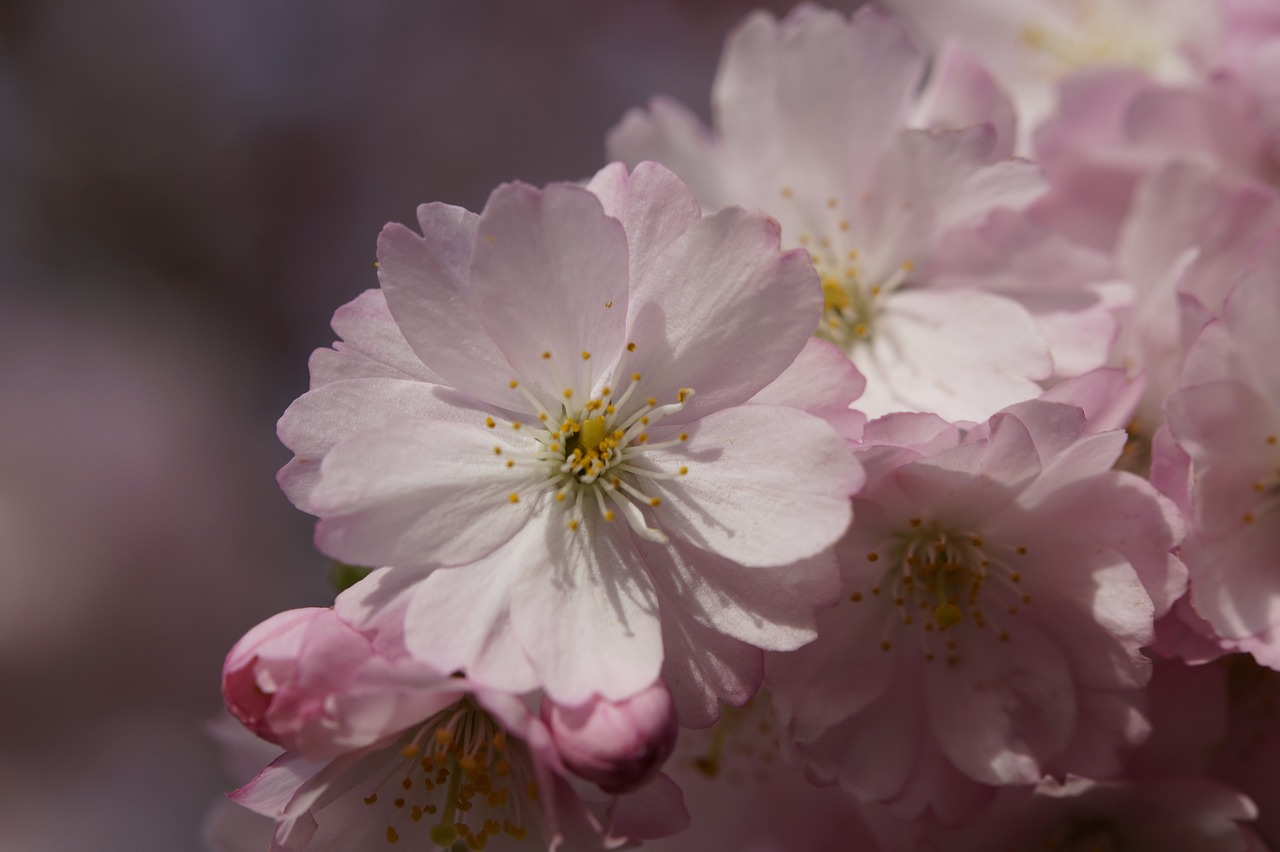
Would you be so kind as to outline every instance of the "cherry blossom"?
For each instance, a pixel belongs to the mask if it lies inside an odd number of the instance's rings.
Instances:
[[[994,292],[981,282],[947,283],[934,254],[944,242],[962,243],[996,210],[1021,210],[1041,193],[1045,185],[1032,163],[1005,158],[1012,119],[1003,97],[972,58],[948,52],[924,97],[919,94],[927,59],[897,22],[867,7],[851,18],[803,4],[780,22],[762,11],[749,16],[728,38],[713,92],[715,131],[709,133],[689,111],[667,99],[655,99],[648,110],[632,110],[608,137],[611,154],[627,162],[659,159],[683,178],[707,210],[737,203],[761,208],[780,222],[785,243],[808,250],[823,282],[824,310],[817,334],[842,346],[869,381],[858,407],[872,417],[898,410],[929,411],[951,419],[983,420],[997,409],[1040,393],[1038,381],[1055,376],[1053,342],[1038,321],[1041,314],[1083,309],[1074,293],[1066,302],[1026,276],[1005,292]],[[1110,325],[1105,313],[1090,317],[1106,329],[1077,372],[1101,365]]]
[[[845,582],[845,603],[820,615],[818,640],[794,653],[772,655],[769,678],[778,707],[809,767],[821,777],[837,781],[859,800],[888,803],[900,817],[931,811],[943,821],[956,821],[990,797],[994,786],[1035,784],[1043,773],[1072,771],[1096,777],[1117,771],[1119,749],[1146,736],[1142,693],[1150,668],[1140,649],[1151,642],[1153,619],[1167,611],[1185,587],[1185,569],[1168,551],[1182,536],[1178,511],[1141,478],[1111,469],[1126,442],[1123,431],[1091,431],[1080,407],[1036,399],[1010,407],[967,433],[931,415],[898,414],[870,423],[861,457],[868,470],[868,487],[854,499],[857,521],[838,549]]]
[[[1280,378],[1276,374],[1276,330],[1280,317],[1280,258],[1273,254],[1238,286],[1227,301],[1222,317],[1208,324],[1188,354],[1181,387],[1166,403],[1170,433],[1190,461],[1191,532],[1182,550],[1192,578],[1191,593],[1193,606],[1230,648],[1249,651],[1263,664],[1280,669],[1280,612],[1276,604],[1278,588],[1274,567],[1280,556]]]
[[[361,584],[387,599],[403,594],[405,645],[435,666],[507,688],[541,686],[559,703],[578,704],[596,694],[616,701],[648,687],[664,669],[683,713],[711,713],[719,699],[745,701],[759,682],[760,650],[793,648],[813,638],[813,607],[829,602],[837,590],[830,548],[852,516],[848,498],[863,481],[860,469],[813,393],[797,390],[829,360],[819,349],[800,359],[821,310],[821,290],[804,252],[780,252],[775,223],[733,207],[704,218],[682,183],[652,163],[629,174],[620,165],[604,169],[589,185],[502,186],[479,215],[437,203],[419,208],[421,234],[390,224],[378,243],[383,299],[366,294],[334,318],[346,340],[334,353],[315,356],[322,374],[281,420],[280,435],[297,456],[281,473],[281,483],[298,505],[320,517],[315,540],[326,553],[349,563],[392,567]],[[860,379],[848,367],[815,379],[842,408],[857,394]],[[370,605],[364,611],[387,627],[383,606]]]

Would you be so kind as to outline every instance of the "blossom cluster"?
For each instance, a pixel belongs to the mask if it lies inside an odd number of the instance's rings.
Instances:
[[[755,12],[730,34],[712,92],[713,126],[670,98],[628,112],[606,139],[611,163],[583,182],[499,186],[479,213],[435,202],[419,207],[415,227],[388,224],[377,241],[378,285],[334,313],[336,343],[311,357],[311,386],[282,416],[278,435],[294,456],[278,477],[291,502],[317,518],[316,545],[349,576],[332,607],[286,611],[250,631],[227,656],[222,691],[233,716],[283,753],[232,798],[261,817],[217,835],[220,849],[309,850],[547,848],[974,850],[1254,850],[1280,845],[1277,713],[1280,627],[1280,4],[1278,0],[895,0],[850,16],[804,4],[781,19]]]

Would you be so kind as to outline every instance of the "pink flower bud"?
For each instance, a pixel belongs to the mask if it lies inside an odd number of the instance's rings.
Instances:
[[[368,639],[341,620],[330,608],[304,608],[277,614],[249,631],[232,649],[224,663],[222,686],[223,698],[230,712],[259,737],[282,746],[307,753],[326,747],[333,734],[328,731],[326,705],[333,695],[343,692],[355,671],[374,653]]]
[[[597,784],[608,793],[624,793],[639,788],[653,777],[674,749],[678,728],[674,703],[666,684],[660,680],[638,694],[619,702],[610,702],[597,696],[582,705],[565,707],[544,699],[542,713],[565,765],[578,776]]]

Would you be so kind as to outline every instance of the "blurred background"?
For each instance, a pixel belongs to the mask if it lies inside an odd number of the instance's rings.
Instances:
[[[279,609],[330,603],[325,560],[311,548],[311,520],[286,503],[273,474],[289,457],[273,436],[276,418],[307,386],[307,355],[333,339],[327,321],[336,307],[373,285],[375,237],[386,220],[412,222],[415,204],[438,199],[478,210],[497,183],[516,178],[537,184],[588,176],[603,164],[603,135],[629,107],[666,92],[707,116],[710,85],[725,32],[755,5],[784,13],[791,3],[732,0],[257,0],[0,0],[0,850],[15,852],[198,852],[203,814],[230,784],[204,726],[217,713],[220,660],[243,631]]]

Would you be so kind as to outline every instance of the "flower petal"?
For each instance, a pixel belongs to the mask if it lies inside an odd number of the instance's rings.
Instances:
[[[549,696],[559,704],[580,704],[595,694],[616,702],[649,686],[659,676],[663,654],[657,599],[652,583],[630,541],[628,527],[607,523],[595,512],[584,512],[580,528],[571,531],[561,523],[549,523],[545,540],[522,553],[525,569],[512,588],[512,624]]]
[[[480,425],[474,427],[438,421],[406,421],[362,432],[332,448],[322,464],[320,481],[311,493],[312,505],[321,516],[316,532],[317,545],[326,553],[351,564],[406,567],[461,564],[483,557],[502,545],[530,520],[531,504],[508,501],[521,485],[519,470],[508,469],[493,451],[500,441],[511,441],[511,436],[497,435]],[[507,450],[530,449],[532,439],[519,448],[507,443]]]
[[[606,215],[598,198],[585,188],[567,184],[552,184],[542,191],[522,184],[507,184],[494,191],[479,219],[479,237],[471,270],[474,302],[484,329],[520,377],[535,382],[556,398],[567,388],[587,397],[592,390],[583,381],[584,367],[604,368],[612,364],[622,348],[628,301],[629,263],[627,236],[620,222]]]
[[[747,405],[714,413],[691,427],[688,441],[674,448],[646,451],[645,462],[664,472],[687,467],[688,473],[669,480],[652,480],[649,487],[663,502],[653,510],[662,529],[703,549],[748,566],[786,565],[814,555],[835,542],[847,527],[852,516],[848,498],[863,484],[863,471],[841,439],[824,422],[798,411],[766,405]]]
[[[470,293],[470,264],[476,240],[477,215],[461,208],[436,203],[419,206],[418,217],[423,237],[399,224],[387,224],[378,239],[379,277],[390,311],[416,355],[447,383],[477,398],[500,405],[510,403],[506,388],[513,372],[481,326]]]

